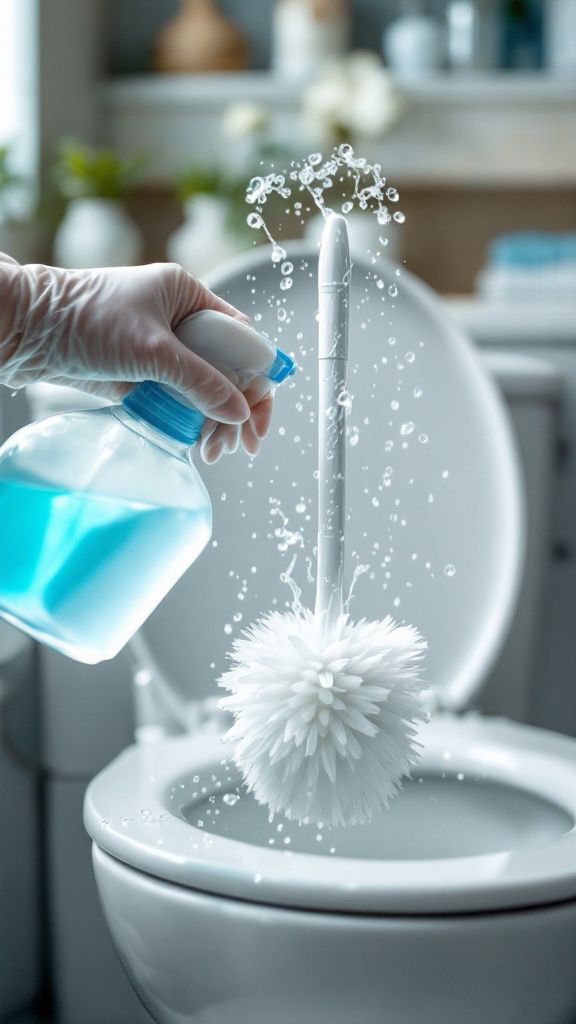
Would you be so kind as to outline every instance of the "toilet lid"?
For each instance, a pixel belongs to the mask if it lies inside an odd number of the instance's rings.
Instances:
[[[436,697],[430,703],[446,709],[465,709],[481,686],[505,636],[517,594],[523,551],[523,515],[516,451],[503,401],[472,345],[451,320],[441,299],[403,268],[381,259],[376,265],[355,261],[352,272],[348,383],[353,408],[348,412],[346,561],[347,587],[359,571],[349,609],[352,620],[392,618],[414,624],[428,641],[424,677]],[[254,318],[254,324],[296,359],[300,372],[277,390],[271,430],[252,465],[241,454],[200,469],[213,501],[214,540],[143,626],[143,636],[164,674],[185,699],[217,694],[215,680],[227,667],[227,655],[235,635],[265,612],[289,603],[293,594],[280,578],[297,558],[291,574],[302,593],[301,603],[313,609],[316,531],[317,403],[317,247],[307,243],[286,243],[293,285],[283,291],[281,267],[271,261],[269,249],[258,249],[224,266],[208,280],[212,289]]]
[[[240,789],[219,734],[180,738],[130,747],[90,783],[85,797],[84,824],[97,845],[117,859],[151,876],[204,892],[278,906],[363,913],[447,914],[544,905],[576,898],[576,740],[518,724],[470,715],[460,719],[438,714],[421,732],[425,750],[413,777],[387,811],[367,825],[321,830],[276,818],[270,824],[266,808]]]

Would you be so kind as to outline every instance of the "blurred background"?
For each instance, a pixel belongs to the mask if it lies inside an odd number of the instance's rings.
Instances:
[[[378,232],[349,217],[354,246],[375,255],[381,249],[442,294],[452,315],[494,364],[521,419],[531,416],[536,405],[498,358],[511,352],[542,360],[538,387],[545,392],[553,425],[544,455],[549,475],[533,496],[541,518],[531,542],[538,587],[538,629],[527,639],[526,662],[539,680],[526,707],[491,705],[490,690],[482,707],[576,736],[576,464],[576,1],[566,0],[153,0],[0,0],[0,249],[21,261],[80,267],[175,259],[200,278],[231,256],[268,239],[247,225],[246,187],[253,177],[283,172],[315,152],[329,153],[344,142],[381,169],[398,194],[399,219]],[[132,666],[124,654],[100,667],[80,666],[9,633],[0,644],[0,1024],[145,1024],[150,1021],[122,974],[101,919],[91,872],[90,845],[81,825],[85,784],[134,737]],[[318,208],[307,192],[298,211],[270,201],[266,219],[276,240],[318,236]],[[31,393],[0,394],[3,439],[25,421],[56,409],[62,397]],[[498,679],[504,693],[510,668],[504,659]]]

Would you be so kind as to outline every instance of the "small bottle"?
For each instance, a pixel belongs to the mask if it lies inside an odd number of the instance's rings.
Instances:
[[[446,6],[447,40],[446,44],[448,64],[451,69],[461,71],[494,68],[498,63],[501,46],[499,38],[499,21],[493,0],[449,0]]]
[[[128,394],[119,405],[52,416],[28,425],[9,438],[0,450],[0,615],[38,640],[79,661],[93,665],[116,655],[204,548],[211,535],[212,519],[209,495],[191,458],[206,418],[180,394],[167,386],[145,381]],[[240,389],[256,377],[263,378],[262,393],[296,371],[293,361],[250,327],[223,314],[203,310],[184,321],[176,331],[182,342],[222,370],[231,370]]]
[[[419,0],[402,0],[400,7],[400,16],[385,29],[383,36],[383,52],[386,63],[391,70],[400,76],[407,77],[417,77],[428,74],[442,67],[444,55],[444,38],[441,26],[434,18],[426,14],[424,6]]]

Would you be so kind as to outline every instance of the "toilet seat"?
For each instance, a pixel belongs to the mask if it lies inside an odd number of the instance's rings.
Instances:
[[[131,747],[95,778],[89,787],[85,805],[85,826],[97,845],[117,859],[158,878],[204,892],[280,906],[363,913],[420,914],[454,914],[534,906],[576,899],[576,740],[507,721],[472,715],[459,719],[439,714],[424,730],[425,748],[415,778],[437,777],[444,772],[456,780],[462,774],[541,799],[544,817],[554,819],[533,842],[480,855],[384,860],[309,853],[275,849],[214,834],[190,823],[192,792],[198,793],[200,803],[227,787],[234,793],[239,779],[221,764],[226,751],[218,734],[210,733]],[[324,848],[338,844],[342,830],[330,830],[325,835]],[[285,831],[295,839],[298,827],[285,822]],[[247,793],[239,799],[256,803]],[[268,832],[274,836],[275,822]]]

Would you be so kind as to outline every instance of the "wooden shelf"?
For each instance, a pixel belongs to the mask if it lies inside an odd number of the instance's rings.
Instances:
[[[531,186],[576,185],[576,81],[541,73],[503,72],[471,75],[440,73],[410,82],[397,79],[397,86],[407,102],[404,117],[385,138],[356,142],[356,149],[372,160],[382,161],[387,176],[405,184]],[[242,100],[259,103],[269,110],[273,136],[291,145],[302,156],[316,148],[314,139],[305,139],[299,117],[301,90],[265,71],[191,76],[147,76],[106,81],[100,91],[103,121],[109,142],[124,154],[147,153],[150,157],[150,180],[167,180],[185,164],[231,159],[236,164],[242,156],[242,143],[224,138],[220,125],[222,112],[230,102]]]

